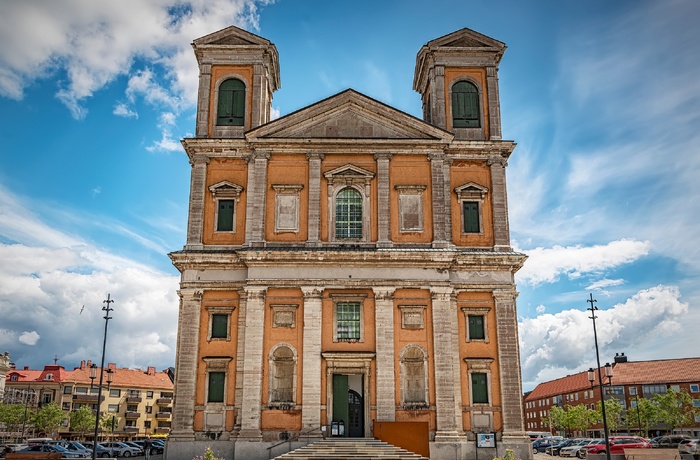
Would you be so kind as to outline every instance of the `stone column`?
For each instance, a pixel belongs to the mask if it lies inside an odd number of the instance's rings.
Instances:
[[[455,347],[454,339],[458,322],[457,313],[451,306],[451,299],[452,287],[431,287],[434,352],[436,412],[437,431],[435,437],[435,442],[451,442],[458,441],[458,430],[461,431],[461,414],[457,413],[457,401],[455,401],[455,385],[459,384],[459,380],[455,381],[454,356],[458,351]]]
[[[241,423],[243,392],[245,351],[246,335],[247,305],[247,294],[245,289],[238,289],[239,299],[237,333],[237,348],[236,359],[235,400],[234,404],[235,412],[234,431],[236,436],[241,428]]]
[[[194,289],[181,289],[178,293],[180,300],[178,324],[178,334],[176,360],[176,372],[173,407],[172,430],[170,434],[170,439],[180,441],[194,441],[194,430],[193,426],[196,391],[196,382],[198,358],[198,345],[202,292]]]
[[[251,92],[252,104],[252,108],[250,116],[251,121],[249,130],[259,126],[263,123],[264,113],[264,91],[263,78],[264,66],[261,64],[253,64],[253,79]]]
[[[432,118],[433,122],[432,124],[446,130],[447,128],[446,120],[447,116],[447,104],[445,98],[445,87],[444,66],[436,65],[430,71],[430,77],[431,84],[429,89],[430,93]]]
[[[301,287],[304,296],[303,319],[303,353],[302,366],[303,370],[302,381],[302,430],[306,431],[315,428],[319,428],[323,423],[321,419],[321,383],[322,379],[321,370],[322,359],[321,354],[322,324],[322,287]]]
[[[445,183],[445,156],[443,152],[429,153],[429,157],[431,164],[431,180],[433,227],[433,247],[439,248],[443,248],[447,246],[446,229],[446,223],[445,194],[446,190]]]
[[[389,173],[389,161],[393,154],[385,153],[375,154],[374,157],[377,162],[377,183],[378,205],[378,240],[377,247],[391,247],[392,243],[390,239],[390,196]]]
[[[198,98],[197,108],[196,129],[196,137],[201,138],[205,138],[209,136],[209,109],[211,85],[211,64],[202,64],[199,68],[199,75]]]
[[[452,221],[452,203],[451,199],[452,195],[451,180],[451,166],[453,162],[453,159],[445,155],[443,163],[443,199],[444,237],[447,246],[453,244]]]
[[[507,164],[507,160],[499,155],[491,155],[487,161],[490,168],[492,185],[493,226],[494,228],[494,250],[499,251],[510,251],[509,224],[508,219],[507,196],[505,168]]]
[[[489,115],[489,136],[490,140],[499,140],[502,138],[501,129],[500,104],[499,95],[499,89],[497,71],[498,70],[496,66],[486,66],[487,80],[488,101]]]
[[[494,297],[498,343],[499,373],[501,392],[501,401],[503,424],[503,433],[501,444],[505,446],[510,444],[519,456],[528,455],[529,439],[524,429],[523,418],[521,375],[517,316],[515,299],[518,294],[512,289],[494,291]]]
[[[377,405],[377,421],[395,421],[396,400],[395,391],[396,374],[395,367],[394,322],[394,305],[393,296],[395,291],[395,287],[373,287],[375,298],[375,321],[376,343],[376,383],[377,393],[376,397]]]
[[[265,299],[266,287],[248,286],[246,290],[246,319],[245,324],[246,334],[244,347],[243,382],[241,408],[241,427],[238,437],[253,441],[262,439],[261,428],[261,396],[262,384],[264,319],[265,315]]]
[[[246,218],[245,241],[246,245],[253,247],[260,247],[264,245],[265,204],[265,200],[267,188],[267,164],[270,156],[269,152],[255,152],[247,158],[248,162],[248,189],[246,209]]]
[[[190,200],[188,218],[187,240],[186,249],[199,249],[203,248],[203,242],[202,238],[203,232],[204,208],[204,202],[206,194],[206,179],[207,165],[209,162],[209,156],[197,154],[191,160],[192,170],[190,186]]]
[[[320,230],[321,220],[320,209],[321,205],[320,201],[321,195],[321,165],[324,155],[319,153],[307,153],[307,157],[309,164],[309,178],[308,191],[309,195],[308,204],[308,233],[307,246],[320,246]]]

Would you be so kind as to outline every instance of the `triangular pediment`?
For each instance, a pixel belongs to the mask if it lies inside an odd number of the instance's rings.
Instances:
[[[448,48],[452,47],[457,48],[483,48],[497,51],[505,49],[504,43],[487,36],[479,33],[467,28],[464,28],[428,42],[426,45],[432,49],[439,47],[443,47]]]
[[[344,177],[348,178],[352,177],[357,178],[364,178],[369,179],[373,178],[375,174],[373,172],[352,164],[346,164],[331,170],[324,173],[324,175],[327,179],[336,178],[340,178]]]
[[[268,40],[259,36],[234,26],[231,26],[204,36],[193,41],[194,46],[211,45],[229,45],[248,46],[253,45],[268,46],[272,43]]]
[[[297,139],[305,138],[312,139],[416,139],[448,142],[453,138],[452,134],[353,90],[349,89],[279,119],[272,121],[245,134],[248,139],[282,138]]]
[[[474,182],[468,182],[454,189],[455,193],[461,198],[483,198],[487,194],[489,189]]]

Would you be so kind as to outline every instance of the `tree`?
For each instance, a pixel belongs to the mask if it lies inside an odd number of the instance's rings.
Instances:
[[[580,404],[576,406],[567,406],[566,415],[567,413],[567,425],[570,430],[583,432],[584,431],[597,422],[598,418],[596,411],[589,408],[584,404]]]
[[[103,431],[113,434],[113,426],[115,430],[119,423],[120,419],[119,417],[110,413],[106,413],[102,415],[100,422],[100,426]]]
[[[648,432],[651,425],[653,424],[657,417],[657,407],[651,400],[644,398],[638,398],[636,407],[632,407],[627,410],[627,423],[628,427],[632,427],[637,426],[640,430],[644,432],[644,437],[648,437]]]
[[[677,391],[670,387],[665,394],[655,394],[651,401],[656,405],[656,415],[655,420],[666,425],[671,433],[676,428],[690,426],[694,424],[694,417],[698,411],[693,406],[693,401],[691,396],[685,391]]]
[[[87,406],[82,406],[70,414],[70,428],[74,431],[79,432],[82,438],[84,438],[86,432],[94,428],[95,424],[95,415],[93,415],[92,409]]]
[[[27,408],[24,404],[0,404],[0,424],[6,425],[5,426],[6,431],[11,432],[20,432],[23,422],[29,420],[33,414],[32,410]],[[25,412],[27,417],[25,420]]]
[[[52,436],[57,431],[61,424],[66,418],[66,416],[60,406],[57,403],[53,402],[42,406],[34,415],[32,419],[35,429],[48,435]]]
[[[605,398],[605,405],[606,419],[608,430],[611,432],[616,431],[619,427],[621,425],[623,412],[623,408],[620,402],[614,398]],[[596,416],[599,420],[603,420],[602,411],[602,405],[599,400],[596,410]]]

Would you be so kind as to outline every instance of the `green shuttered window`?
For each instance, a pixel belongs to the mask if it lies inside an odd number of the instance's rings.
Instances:
[[[469,315],[469,340],[485,340],[484,320],[484,316],[473,316]]]
[[[228,336],[228,321],[229,315],[223,314],[212,314],[212,325],[211,338],[222,338],[226,339]]]
[[[471,373],[472,395],[473,403],[489,403],[488,397],[487,378],[487,374],[483,373]]]
[[[480,127],[479,93],[475,85],[466,81],[461,81],[453,85],[452,90],[452,105],[453,127],[458,128],[476,128]]]
[[[479,210],[479,203],[475,201],[463,201],[463,217],[464,233],[480,233]]]
[[[210,372],[208,378],[208,393],[207,402],[224,402],[224,396],[225,372]]]
[[[245,85],[241,80],[235,79],[230,79],[223,82],[219,87],[218,100],[217,125],[232,126],[244,126],[245,102]]]
[[[234,200],[218,200],[217,226],[216,231],[233,231],[234,211]]]

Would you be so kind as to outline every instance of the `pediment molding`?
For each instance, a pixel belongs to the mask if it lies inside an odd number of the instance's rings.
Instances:
[[[368,183],[376,175],[372,172],[358,166],[351,164],[347,164],[331,170],[324,173],[324,176],[331,185],[339,181],[346,183],[350,182],[353,183]]]
[[[272,45],[270,41],[264,38],[235,26],[230,26],[194,40],[192,46],[197,47],[205,45],[242,46],[258,45],[259,46],[267,46]]]
[[[457,195],[459,199],[465,199],[474,198],[483,199],[486,194],[488,193],[489,189],[474,182],[469,182],[455,188],[454,190]]]

